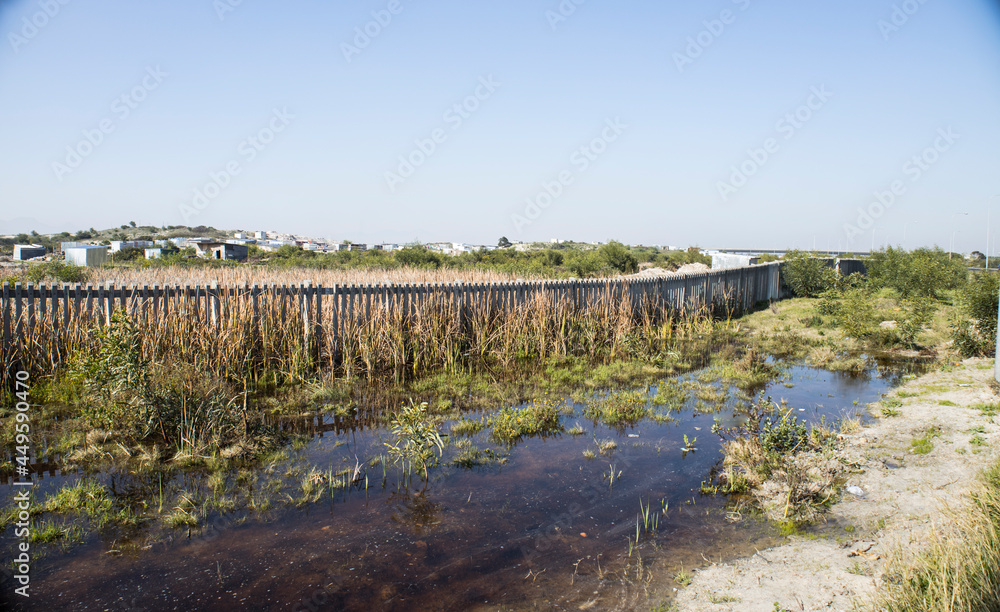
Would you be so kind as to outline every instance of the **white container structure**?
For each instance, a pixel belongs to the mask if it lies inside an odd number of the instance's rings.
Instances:
[[[66,262],[79,266],[86,267],[93,267],[100,266],[108,262],[109,258],[109,247],[105,246],[91,245],[82,245],[84,246],[71,247],[65,250],[65,258]]]
[[[16,261],[25,261],[46,255],[46,249],[43,245],[31,244],[27,245],[15,244],[13,252],[13,259]]]

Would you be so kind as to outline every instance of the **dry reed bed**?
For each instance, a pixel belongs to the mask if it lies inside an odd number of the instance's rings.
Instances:
[[[96,268],[88,270],[88,282],[95,284],[113,282],[117,286],[167,284],[208,285],[217,280],[222,286],[265,285],[277,284],[297,285],[307,281],[326,287],[347,284],[362,285],[366,284],[441,283],[458,281],[471,282],[506,282],[531,276],[507,274],[498,272],[473,269],[427,269],[408,267],[386,270],[367,270],[363,269],[331,270],[315,268],[278,268],[266,266],[241,265],[216,267],[186,267],[178,266],[142,268],[136,267]]]
[[[590,305],[578,308],[569,298],[544,291],[521,303],[499,302],[488,297],[459,306],[450,295],[431,294],[418,302],[352,303],[350,308],[323,299],[320,310],[303,308],[302,297],[287,299],[265,291],[255,303],[234,292],[222,291],[214,318],[204,295],[175,300],[167,314],[157,313],[137,295],[123,305],[140,334],[143,357],[162,365],[185,364],[199,372],[253,388],[260,379],[294,381],[317,376],[390,377],[399,382],[438,371],[505,370],[509,373],[517,365],[536,369],[544,359],[575,355],[601,363],[621,357],[654,356],[673,349],[679,341],[710,333],[718,326],[713,317],[721,312],[727,321],[732,312],[721,302],[714,313],[705,307],[694,313],[680,313],[646,299],[637,302],[608,288]],[[83,303],[71,307],[68,326],[61,317],[37,313],[32,330],[24,323],[21,341],[2,348],[3,377],[7,379],[17,365],[39,375],[53,374],[67,365],[76,353],[98,349],[98,328],[108,319],[99,300],[89,313]]]

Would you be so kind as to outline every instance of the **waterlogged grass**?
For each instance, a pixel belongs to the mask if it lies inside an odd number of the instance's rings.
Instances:
[[[649,401],[648,393],[642,391],[612,393],[604,397],[591,400],[584,412],[585,416],[597,422],[602,422],[613,427],[622,427],[635,424],[644,418],[650,415],[650,410],[647,405]]]
[[[193,528],[198,526],[198,517],[183,510],[179,509],[167,516],[166,523],[169,527],[176,529],[185,528]]]
[[[51,521],[45,521],[34,526],[28,539],[33,544],[39,543],[42,544],[50,544],[67,538],[71,533],[71,528],[68,528]],[[80,531],[77,527],[75,531]]]
[[[678,410],[682,409],[690,397],[688,392],[684,389],[680,382],[674,379],[662,380],[657,385],[657,393],[651,398],[651,402],[654,406],[667,408],[669,410]]]
[[[105,486],[93,481],[82,481],[75,485],[64,487],[46,500],[42,507],[44,512],[67,515],[76,515],[86,517],[91,520],[97,530],[112,526],[131,526],[138,523],[139,519],[130,509],[121,507],[116,504],[111,494]]]
[[[507,460],[506,456],[501,454],[490,448],[480,449],[471,440],[463,439],[455,443],[456,454],[451,461],[452,465],[465,469],[472,469],[478,467],[502,464]]]
[[[551,435],[562,431],[559,415],[560,411],[566,406],[564,400],[546,399],[535,399],[528,405],[521,408],[504,408],[487,418],[486,423],[491,428],[491,437],[496,441],[513,445],[525,437]]]
[[[453,423],[450,430],[452,435],[457,436],[471,436],[477,434],[485,427],[485,423],[481,420],[470,419],[466,418]]]
[[[781,370],[767,361],[764,354],[753,347],[748,347],[739,358],[719,360],[703,373],[705,377],[701,381],[706,382],[718,380],[724,381],[736,387],[745,392],[751,392],[762,387],[781,375]]]

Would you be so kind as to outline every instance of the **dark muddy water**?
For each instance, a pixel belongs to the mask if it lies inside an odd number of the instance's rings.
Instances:
[[[706,413],[694,393],[671,423],[646,422],[618,430],[588,421],[580,405],[562,419],[566,430],[579,422],[586,434],[527,439],[508,449],[489,440],[486,431],[470,438],[477,447],[505,455],[505,462],[468,469],[445,465],[406,480],[396,470],[367,465],[355,486],[322,495],[319,501],[295,507],[277,502],[267,518],[214,515],[205,529],[173,531],[173,541],[127,546],[95,536],[65,553],[54,549],[32,568],[31,602],[20,606],[32,610],[468,610],[642,607],[674,592],[676,573],[746,554],[779,541],[771,527],[737,510],[736,500],[699,494],[700,487],[720,460],[718,439],[710,432],[714,416],[729,421],[736,395],[730,392],[720,413]],[[784,378],[769,385],[766,392],[810,421],[850,416],[898,382],[902,370],[874,367],[862,377],[793,366]],[[383,454],[391,433],[379,428],[352,427],[352,420],[329,417],[288,424],[313,434],[311,442],[293,453],[286,463],[336,471]],[[650,505],[659,523],[635,540],[641,505]],[[118,474],[114,491],[155,486]],[[302,494],[299,473],[275,497]],[[197,492],[204,486],[194,474],[172,484]],[[45,478],[46,487],[72,482],[78,474]],[[618,448],[600,454],[598,444],[613,440]],[[683,453],[685,433],[698,450]],[[8,552],[14,539],[10,529],[3,537]],[[454,457],[454,444],[443,460]]]

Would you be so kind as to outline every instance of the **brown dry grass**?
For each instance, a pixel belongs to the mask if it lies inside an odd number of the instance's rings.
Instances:
[[[546,359],[570,356],[587,357],[592,363],[606,363],[619,358],[658,357],[674,349],[679,341],[710,335],[720,327],[708,309],[685,315],[645,301],[636,308],[629,298],[606,289],[595,302],[581,309],[556,292],[537,292],[534,298],[513,306],[513,293],[472,295],[461,308],[452,294],[427,294],[401,302],[399,295],[388,304],[341,296],[339,308],[327,297],[308,327],[300,298],[265,292],[258,297],[256,311],[251,300],[234,289],[221,291],[214,323],[204,295],[171,301],[167,314],[153,312],[153,303],[136,295],[124,305],[142,340],[142,356],[155,364],[185,364],[210,376],[235,383],[240,389],[335,376],[373,380],[384,376],[399,382],[436,372],[480,371],[502,378],[537,370]],[[69,324],[38,313],[35,328],[24,332],[20,355],[4,347],[1,355],[4,376],[9,376],[15,363],[37,375],[55,374],[79,353],[96,350],[95,327],[107,319],[98,301],[88,313],[85,300],[72,312]],[[721,327],[731,330],[728,317]]]
[[[884,582],[875,603],[875,609],[893,612],[974,612],[1000,609],[1000,463],[996,463],[983,474],[980,485],[971,493],[971,503],[960,510],[952,509],[948,514],[949,524],[936,526],[932,531],[929,546],[916,556],[902,551],[893,556],[894,562],[887,570]]]
[[[180,284],[205,285],[217,281],[223,286],[264,285],[276,284],[295,285],[308,281],[326,287],[346,284],[425,283],[462,281],[469,282],[490,282],[511,281],[525,277],[497,272],[472,269],[427,269],[406,267],[388,270],[367,270],[363,269],[335,270],[290,267],[286,268],[247,265],[213,267],[192,267],[172,266],[97,268],[88,270],[88,281],[95,284],[113,282],[116,286]]]

